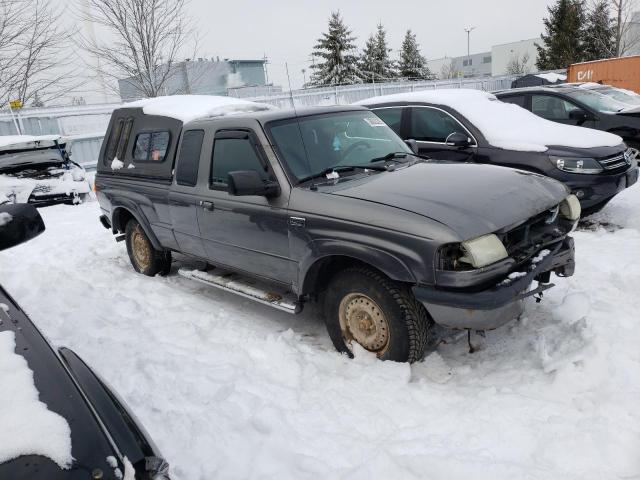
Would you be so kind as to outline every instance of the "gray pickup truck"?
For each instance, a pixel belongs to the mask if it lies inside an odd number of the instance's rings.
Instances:
[[[126,244],[134,270],[150,276],[170,273],[173,251],[207,262],[207,269],[177,268],[181,275],[295,314],[308,302],[319,302],[331,340],[339,351],[352,355],[354,341],[383,359],[414,362],[422,358],[433,322],[452,328],[483,330],[496,328],[521,315],[524,299],[549,289],[551,272],[563,277],[574,274],[574,245],[570,235],[580,217],[580,204],[563,184],[541,175],[503,167],[439,161],[420,157],[372,112],[360,106],[289,110],[245,111],[239,114],[211,116],[186,122],[153,109],[127,106],[114,111],[100,155],[95,185],[102,212],[101,223]]]

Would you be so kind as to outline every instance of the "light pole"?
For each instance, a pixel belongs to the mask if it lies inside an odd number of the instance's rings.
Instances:
[[[470,33],[477,27],[467,27],[463,30],[467,33],[467,66],[471,65],[470,64]]]
[[[306,69],[303,68],[301,71],[303,75],[304,82],[303,84],[303,88],[306,88]]]

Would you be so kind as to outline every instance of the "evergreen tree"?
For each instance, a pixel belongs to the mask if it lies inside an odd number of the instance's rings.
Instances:
[[[416,39],[416,35],[409,29],[407,31],[401,47],[400,56],[398,67],[398,72],[399,76],[405,78],[413,80],[426,79],[431,79],[433,76],[427,66],[425,57],[420,52],[419,45]]]
[[[364,76],[365,82],[371,82],[374,78],[376,82],[387,80],[396,76],[394,61],[390,57],[390,53],[392,49],[388,47],[386,36],[386,32],[382,24],[378,24],[376,34],[370,36],[365,46],[360,63],[360,68]]]
[[[357,57],[354,53],[356,47],[354,43],[355,38],[343,22],[339,12],[332,12],[327,33],[323,33],[321,38],[317,42],[312,55],[321,60],[312,66],[314,70],[310,83],[317,85],[329,85],[359,83],[362,75],[357,65],[358,61]]]
[[[557,0],[555,5],[548,7],[549,17],[544,19],[546,34],[541,35],[543,45],[536,44],[538,54],[537,67],[541,70],[547,70],[565,68],[570,64],[583,61],[584,55],[582,40],[585,23],[585,12],[583,0]]]
[[[610,15],[609,4],[609,0],[597,0],[587,14],[585,31],[584,32],[584,60],[595,60],[609,58],[614,56],[615,48],[615,27]]]

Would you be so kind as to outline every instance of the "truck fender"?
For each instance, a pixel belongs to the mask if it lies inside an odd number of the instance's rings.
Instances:
[[[153,231],[150,224],[142,213],[135,205],[129,205],[125,206],[118,206],[113,209],[111,222],[112,228],[114,234],[121,230],[123,233],[127,223],[121,225],[121,221],[122,215],[133,217],[141,226],[147,236],[155,249],[160,250],[164,250],[164,247],[163,247]]]
[[[302,294],[309,293],[317,278],[319,265],[331,257],[346,257],[360,261],[380,271],[393,280],[410,283],[416,283],[415,277],[404,262],[392,253],[370,246],[350,242],[331,240],[315,240],[307,246],[308,255],[300,261],[298,279]]]

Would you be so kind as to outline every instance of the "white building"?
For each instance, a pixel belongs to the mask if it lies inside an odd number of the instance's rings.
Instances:
[[[633,13],[629,28],[626,34],[626,40],[627,44],[631,47],[625,55],[640,55],[640,10]]]
[[[521,62],[527,61],[524,63],[526,71],[522,73],[531,73],[537,71],[536,62],[538,57],[538,53],[535,44],[541,42],[540,38],[529,39],[492,46],[491,51],[492,62],[491,67],[491,75],[496,76],[509,74],[508,69],[509,63],[515,60]]]

